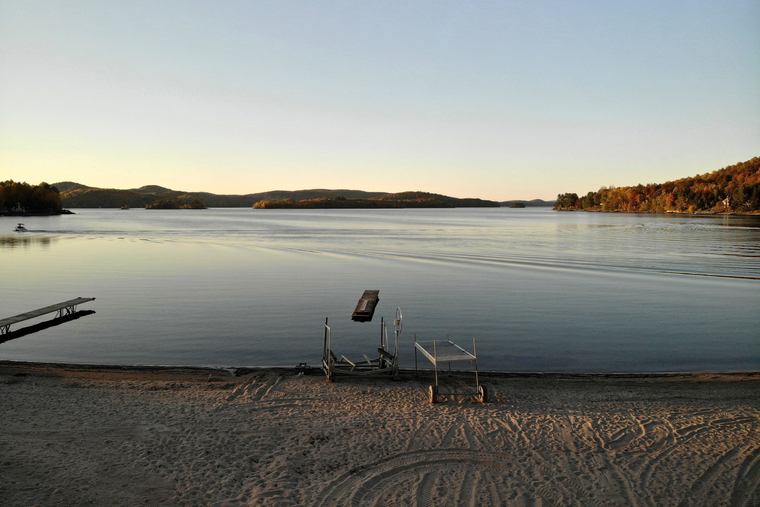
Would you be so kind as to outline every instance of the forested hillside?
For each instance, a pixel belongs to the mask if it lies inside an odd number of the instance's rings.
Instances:
[[[259,208],[374,208],[407,207],[466,207],[499,206],[499,203],[477,199],[460,199],[437,194],[422,192],[408,192],[393,194],[352,190],[317,189],[293,191],[273,191],[243,195],[221,195],[203,192],[191,192],[177,191],[154,185],[127,190],[95,188],[72,182],[61,182],[54,185],[61,190],[61,199],[65,208],[118,208],[125,206],[132,208],[155,207],[155,203],[171,203],[176,207],[192,207],[192,203],[198,201],[209,207],[251,207],[255,205]]]
[[[129,190],[95,188],[71,182],[61,182],[54,185],[61,190],[61,199],[65,208],[119,208],[123,206],[142,208],[160,201],[173,201],[185,206],[195,201],[201,201],[208,207],[249,207],[262,200],[292,199],[297,200],[343,196],[349,198],[366,198],[383,195],[383,192],[367,192],[352,190],[335,190],[319,189],[295,191],[273,191],[242,195],[222,195],[204,192],[189,192],[172,190],[161,186],[151,185]]]
[[[466,207],[497,207],[501,205],[497,202],[478,199],[460,199],[442,195],[423,192],[402,192],[404,193],[389,194],[368,198],[348,198],[344,196],[299,200],[290,199],[270,200],[262,200],[253,206],[258,209],[283,209],[348,208],[443,208]]]
[[[612,211],[655,213],[673,212],[686,213],[760,213],[760,158],[756,157],[751,160],[708,173],[661,184],[638,185],[634,187],[602,188],[596,192],[591,192],[581,197],[574,193],[559,194],[553,209],[564,210]]]

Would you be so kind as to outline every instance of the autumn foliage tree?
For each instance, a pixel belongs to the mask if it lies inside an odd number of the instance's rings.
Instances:
[[[680,212],[742,212],[746,213],[760,211],[760,158],[756,157],[751,160],[708,173],[661,184],[651,184],[628,187],[611,188],[603,187],[597,192],[590,192],[585,196],[578,198],[577,194],[559,194],[554,209],[569,210],[617,211],[647,213]]]

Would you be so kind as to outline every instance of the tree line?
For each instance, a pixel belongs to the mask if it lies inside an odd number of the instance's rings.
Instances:
[[[257,209],[313,209],[362,208],[443,208],[466,207],[498,207],[500,203],[474,198],[461,199],[442,195],[423,192],[404,192],[393,194],[386,194],[364,199],[358,198],[347,198],[343,196],[336,196],[299,200],[290,198],[274,200],[270,199],[258,201],[253,207]]]
[[[633,187],[602,187],[598,192],[590,192],[580,197],[574,193],[558,194],[554,209],[559,210],[615,211],[624,212],[659,213],[671,212],[686,213],[714,213],[727,212],[750,213],[760,211],[760,158],[756,157],[748,161],[729,166],[712,172],[659,184],[638,185]]]
[[[12,180],[0,182],[0,213],[4,214],[23,213],[60,213],[62,209],[62,204],[59,191],[56,187],[44,182],[37,185],[32,185],[25,182],[16,182]]]
[[[454,207],[448,203],[438,200],[405,200],[361,199],[347,199],[341,196],[335,197],[326,197],[313,199],[295,200],[290,198],[279,200],[263,200],[254,204],[254,209],[335,209],[346,208],[351,209],[374,208],[403,208],[408,207],[433,208]]]
[[[193,199],[188,202],[183,202],[192,198],[188,196],[188,198],[183,201],[182,199],[175,200],[167,199],[162,199],[158,200],[152,204],[146,205],[146,209],[206,209],[207,207],[200,199]]]

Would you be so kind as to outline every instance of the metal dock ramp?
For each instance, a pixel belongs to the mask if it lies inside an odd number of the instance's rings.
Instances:
[[[0,336],[9,333],[11,325],[28,320],[33,319],[50,313],[57,312],[56,319],[64,316],[71,315],[76,312],[76,308],[80,304],[95,300],[95,298],[84,298],[80,297],[74,299],[48,306],[10,317],[4,319],[0,319]]]

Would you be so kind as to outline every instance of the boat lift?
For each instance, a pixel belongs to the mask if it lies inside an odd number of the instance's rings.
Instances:
[[[394,322],[395,344],[392,352],[389,344],[385,319],[381,317],[380,347],[377,348],[378,357],[372,358],[363,353],[363,360],[351,360],[341,354],[340,360],[333,351],[332,330],[329,326],[327,317],[324,326],[322,368],[328,380],[333,381],[336,375],[357,376],[371,376],[388,374],[397,375],[399,368],[398,356],[399,346],[399,335],[402,329],[402,314],[400,308],[397,308]]]
[[[419,350],[426,358],[432,362],[435,368],[435,385],[429,386],[429,401],[433,404],[437,403],[439,395],[456,396],[472,396],[475,400],[485,403],[488,401],[487,387],[479,383],[476,341],[473,337],[473,353],[468,352],[461,347],[450,340],[447,334],[446,341],[440,340],[436,340],[425,342],[417,342],[415,334],[415,371],[417,368],[417,351]],[[475,365],[475,390],[462,392],[439,392],[439,384],[438,367],[439,363],[449,363],[449,371],[451,362],[462,362],[466,361]]]

